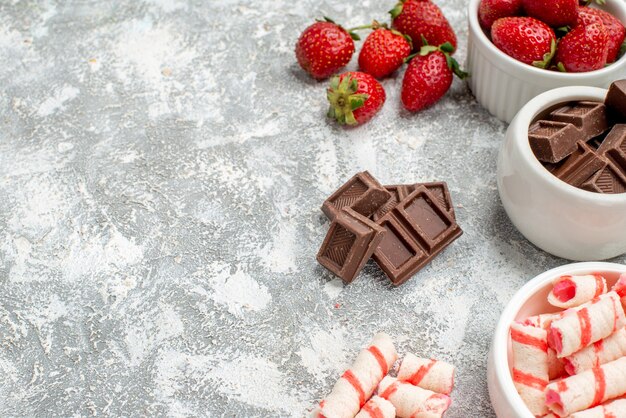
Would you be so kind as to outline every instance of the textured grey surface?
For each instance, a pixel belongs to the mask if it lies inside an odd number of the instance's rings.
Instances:
[[[79,1],[4,1],[0,6],[0,73],[2,114],[0,136],[0,416],[132,415],[209,416],[300,416],[329,390],[338,376],[376,331],[385,330],[396,340],[400,351],[446,359],[459,367],[450,418],[492,416],[485,383],[486,352],[500,309],[523,283],[543,270],[565,263],[534,248],[511,225],[499,204],[494,177],[496,152],[506,127],[483,111],[459,80],[441,103],[415,116],[399,110],[400,75],[383,82],[389,98],[381,114],[365,127],[344,131],[325,120],[325,84],[312,81],[294,63],[293,46],[299,32],[322,13],[351,26],[384,16],[393,1],[200,1],[154,0],[109,2]],[[330,192],[356,171],[367,169],[385,183],[443,180],[448,181],[465,235],[402,288],[393,289],[372,262],[355,282],[346,288],[316,264],[314,256],[329,225],[317,208]],[[465,57],[465,1],[453,0],[442,6],[460,36],[459,61]]]

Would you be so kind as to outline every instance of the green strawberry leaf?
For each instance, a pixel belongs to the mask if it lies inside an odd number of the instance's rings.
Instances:
[[[358,124],[352,112],[348,112],[348,113],[344,115],[343,120],[343,124],[354,125]],[[340,123],[342,123],[341,120]]]
[[[350,106],[352,111],[353,111],[361,107],[365,104],[365,102],[369,97],[369,95],[365,94],[354,94],[349,97]]]
[[[419,55],[420,55],[419,52],[415,52],[417,53],[411,54],[404,59],[404,63],[408,63],[409,62],[414,58]]]
[[[390,13],[392,19],[394,19],[399,16],[402,12],[403,8],[403,4],[401,2],[395,5],[393,9],[389,10],[389,14]]]
[[[438,51],[440,49],[437,47],[429,45],[424,45],[426,46],[422,46],[419,52],[420,57],[421,56],[425,56],[432,52]]]
[[[551,45],[551,49],[549,53],[544,54],[543,59],[542,61],[535,61],[531,64],[536,67],[545,69],[549,67],[550,63],[554,56],[556,52],[556,42],[553,38]]]
[[[566,35],[567,34],[568,34],[571,29],[571,27],[569,26],[561,26],[563,27],[556,28],[555,33],[556,31],[557,36],[561,37]]]
[[[361,40],[360,36],[357,34],[353,32],[349,32],[350,37],[354,40],[357,41]]]
[[[424,35],[420,35],[421,37],[423,47],[424,46],[428,46],[429,44],[427,40]]]
[[[454,48],[452,44],[450,42],[446,42],[438,47],[443,52],[452,53],[454,52]]]
[[[558,71],[566,73],[567,71],[562,62],[559,62],[556,67],[557,67]]]
[[[469,73],[466,72],[461,69],[460,66],[457,61],[453,58],[446,54],[446,58],[448,63],[449,68],[451,68],[454,74],[462,80],[463,80],[469,76]]]

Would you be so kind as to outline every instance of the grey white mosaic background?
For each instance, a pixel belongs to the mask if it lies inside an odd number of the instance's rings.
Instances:
[[[414,116],[399,110],[401,74],[383,82],[389,98],[380,116],[363,128],[343,130],[325,120],[325,84],[312,81],[296,66],[292,49],[299,32],[324,13],[351,27],[385,15],[394,2],[362,1],[209,0],[23,1],[0,3],[0,342],[0,416],[300,416],[331,389],[333,382],[375,332],[383,329],[394,337],[401,351],[442,358],[459,366],[453,406],[447,417],[492,417],[485,381],[486,353],[499,312],[519,286],[541,271],[565,263],[534,248],[512,227],[499,203],[494,178],[496,153],[506,127],[483,110],[458,80],[445,99],[431,109]],[[329,224],[318,209],[324,198],[353,173],[367,168],[384,183],[448,180],[464,236],[406,285],[394,290],[372,262],[357,281],[346,288],[316,264],[314,256]],[[459,36],[459,61],[466,54],[466,1],[439,1]]]

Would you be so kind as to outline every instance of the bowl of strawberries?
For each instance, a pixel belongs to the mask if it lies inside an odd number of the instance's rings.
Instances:
[[[607,87],[613,81],[624,77],[626,73],[626,60],[623,46],[626,33],[626,3],[620,0],[597,0],[593,2],[580,2],[576,0],[471,0],[469,7],[469,28],[467,65],[470,75],[467,82],[477,99],[491,114],[509,123],[524,104],[537,95],[556,87],[577,86]]]

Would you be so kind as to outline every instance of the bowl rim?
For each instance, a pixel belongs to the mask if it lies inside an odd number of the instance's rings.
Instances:
[[[520,149],[521,154],[527,162],[533,173],[541,178],[553,187],[580,199],[600,204],[626,204],[626,193],[612,194],[597,193],[578,188],[563,181],[548,171],[539,161],[534,154],[527,139],[529,127],[532,121],[542,110],[558,104],[579,100],[603,100],[608,90],[596,87],[580,86],[567,86],[546,91],[532,99],[520,109],[508,129],[512,131],[514,136],[523,139],[514,141]]]
[[[526,413],[529,418],[533,417],[517,392],[510,374],[507,349],[509,333],[509,328],[523,304],[534,294],[550,283],[554,278],[565,274],[574,275],[596,272],[626,273],[626,265],[612,262],[580,262],[563,265],[544,272],[534,277],[518,290],[506,305],[498,321],[494,334],[492,345],[493,367],[497,382],[501,386],[502,394],[506,399],[506,403],[517,413]]]
[[[478,20],[478,10],[481,0],[470,0],[468,7],[469,31],[474,33],[476,39],[496,57],[502,60],[502,62],[514,67],[519,71],[525,71],[532,75],[542,76],[546,79],[557,80],[563,80],[573,82],[582,82],[591,79],[600,78],[603,76],[608,76],[613,72],[617,71],[622,67],[626,65],[626,52],[619,59],[607,66],[601,69],[587,72],[571,73],[565,73],[538,68],[531,65],[525,64],[509,56],[496,47],[483,30]],[[611,3],[616,7],[622,9],[622,24],[626,27],[626,2],[621,1]]]

